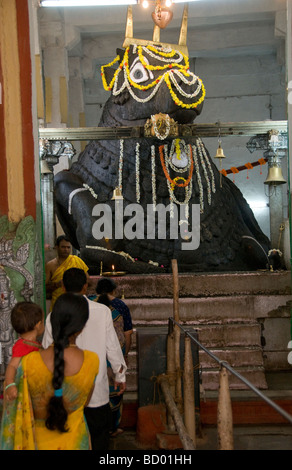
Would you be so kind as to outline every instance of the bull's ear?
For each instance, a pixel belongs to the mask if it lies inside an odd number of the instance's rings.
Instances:
[[[123,58],[125,53],[125,49],[119,48],[116,49],[117,56],[118,54],[120,58],[120,62],[121,62]]]
[[[117,70],[113,67],[106,67],[103,71],[107,84],[110,84],[116,71]]]

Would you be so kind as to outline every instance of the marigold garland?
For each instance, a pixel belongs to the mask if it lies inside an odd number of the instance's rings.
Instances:
[[[226,176],[231,173],[235,174],[236,173],[243,170],[249,170],[259,165],[261,166],[267,163],[267,159],[261,158],[255,162],[251,163],[249,162],[239,167],[232,167],[228,170],[223,169],[219,171],[221,173],[225,176]],[[262,171],[259,173],[262,174]],[[248,176],[247,179],[249,179]]]
[[[178,187],[187,187],[190,182],[192,178],[193,172],[193,168],[194,164],[193,159],[191,145],[190,148],[190,158],[191,162],[190,171],[188,178],[186,179],[179,177],[174,178],[176,179],[172,179],[169,174],[166,167],[163,155],[164,146],[162,145],[160,146],[159,147],[159,151],[160,159],[164,174],[167,179],[173,187],[177,186]],[[184,183],[180,184],[176,183],[178,179],[184,179]]]
[[[129,92],[136,101],[143,103],[149,101],[157,92],[161,84],[164,80],[175,103],[179,106],[188,109],[196,108],[203,102],[206,92],[202,80],[193,73],[189,71],[189,62],[187,56],[180,52],[174,51],[167,52],[157,49],[153,46],[138,46],[138,54],[141,64],[148,70],[164,70],[163,74],[159,76],[150,83],[146,85],[140,85],[131,79],[129,67],[129,54],[130,46],[126,50],[124,56],[110,83],[107,83],[104,71],[106,67],[110,67],[120,59],[119,55],[110,63],[101,67],[102,80],[104,88],[108,91],[113,90],[113,94],[117,95],[123,91],[126,86]],[[143,51],[149,53],[157,54],[162,61],[167,61],[164,65],[154,66],[147,63],[143,55]],[[198,85],[195,91],[189,94],[182,89],[174,76],[178,75],[180,81],[183,81],[185,84],[192,85],[198,80]],[[191,99],[202,92],[201,98],[193,103],[187,104],[180,100],[172,88],[175,87],[180,94],[185,97]],[[152,93],[145,98],[140,98],[134,94],[133,88],[145,91],[155,87]],[[122,69],[124,72],[124,82],[121,87],[117,90],[118,75]],[[178,54],[178,59],[173,59],[174,53]],[[169,57],[173,62],[167,62]],[[184,60],[184,64],[178,63]],[[191,78],[188,82],[187,78]]]

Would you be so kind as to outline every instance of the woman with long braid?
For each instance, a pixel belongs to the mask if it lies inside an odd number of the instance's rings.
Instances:
[[[11,409],[5,410],[2,431],[2,449],[37,450],[90,450],[90,439],[84,415],[84,408],[90,397],[99,367],[99,359],[96,353],[78,348],[75,343],[77,337],[84,327],[88,318],[88,303],[84,297],[76,294],[67,293],[60,296],[55,303],[51,316],[52,330],[54,344],[45,350],[33,352],[23,358],[19,367],[16,380],[18,384],[18,399],[7,405],[11,407],[15,406],[15,410]],[[13,426],[10,425],[13,418]]]

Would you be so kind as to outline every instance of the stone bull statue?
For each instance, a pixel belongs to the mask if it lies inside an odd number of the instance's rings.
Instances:
[[[99,127],[143,126],[150,134],[136,139],[99,140],[90,142],[69,170],[58,173],[55,178],[56,209],[60,223],[76,249],[80,250],[80,256],[89,266],[92,273],[97,272],[102,261],[104,270],[126,271],[130,273],[167,272],[171,270],[171,259],[177,259],[179,272],[216,272],[259,269],[266,267],[269,241],[260,229],[251,209],[236,185],[219,172],[200,138],[194,137],[179,138],[175,132],[176,125],[191,123],[201,111],[205,94],[203,81],[189,70],[188,58],[183,52],[165,46],[132,44],[119,51],[115,61],[101,68],[104,86],[111,94],[104,107]]]

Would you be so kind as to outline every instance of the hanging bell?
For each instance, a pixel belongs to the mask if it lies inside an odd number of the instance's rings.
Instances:
[[[119,187],[116,187],[113,192],[113,195],[112,200],[119,200],[123,199],[123,197],[121,191]]]
[[[223,152],[223,148],[222,150],[221,145],[219,142],[219,146],[218,146],[216,154],[214,158],[220,158],[218,159],[226,158]]]
[[[268,173],[267,179],[265,180],[264,184],[275,185],[285,184],[287,182],[286,181],[283,177],[281,168],[277,166],[273,166],[269,168]]]

